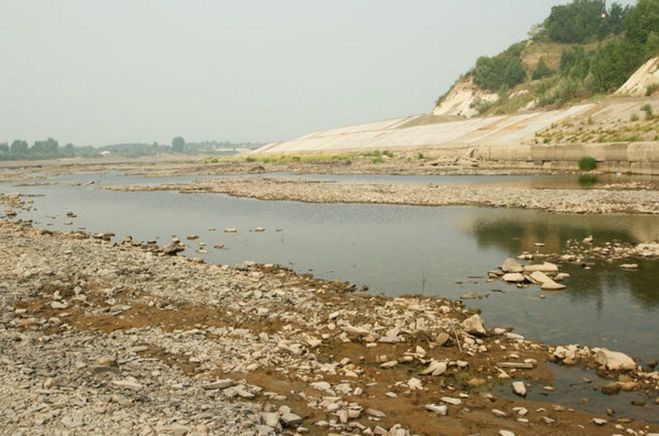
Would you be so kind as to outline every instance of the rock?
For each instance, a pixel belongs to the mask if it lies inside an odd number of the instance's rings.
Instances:
[[[487,332],[484,326],[484,322],[480,315],[476,314],[466,319],[461,323],[466,332],[471,334],[486,335]]]
[[[407,383],[408,387],[412,390],[423,390],[423,386],[421,381],[419,379],[415,378],[411,378]]]
[[[516,381],[512,383],[512,387],[515,394],[519,396],[526,397],[527,393],[526,387],[523,381]]]
[[[266,229],[263,227],[257,227],[253,230],[256,232],[265,232]]]
[[[139,383],[133,377],[129,377],[123,380],[112,380],[111,383],[115,386],[126,388],[134,390],[139,390],[143,388],[143,385]]]
[[[436,413],[442,416],[446,416],[448,413],[448,408],[446,405],[426,404],[425,409],[431,412]]]
[[[592,421],[595,424],[599,426],[603,426],[603,425],[607,424],[607,420],[598,418],[593,418]]]
[[[560,290],[565,289],[566,285],[559,284],[557,283],[541,271],[536,271],[530,274],[530,278],[536,283],[541,284],[541,289],[546,290]]]
[[[614,352],[604,348],[594,348],[593,350],[595,353],[594,357],[596,362],[610,370],[632,370],[636,369],[636,362],[628,356],[619,352]]]
[[[54,301],[51,304],[51,308],[59,310],[67,309],[69,307],[67,303],[64,302]]]
[[[288,412],[281,415],[280,420],[283,426],[286,427],[290,428],[291,427],[295,427],[302,423],[302,418],[299,416],[291,412]]]
[[[499,430],[498,433],[499,436],[516,436],[514,432],[506,430]]]
[[[370,408],[367,408],[365,412],[369,415],[374,417],[377,418],[382,418],[386,416],[387,415],[383,412],[379,410]]]
[[[554,273],[558,272],[558,266],[552,263],[544,262],[543,264],[529,265],[524,266],[523,271],[527,273],[537,272],[550,273]]]
[[[187,239],[190,240],[195,240],[199,239],[199,236],[195,234],[189,234],[188,236],[187,234]]]
[[[217,380],[213,382],[203,385],[202,388],[206,390],[215,390],[219,389],[222,390],[230,387],[235,385],[235,381],[231,379],[220,379],[222,380]]]
[[[568,278],[570,278],[570,275],[571,274],[562,272],[557,274],[556,275],[554,278],[555,281],[562,281]]]
[[[504,261],[502,266],[501,268],[503,272],[508,273],[520,273],[524,271],[524,268],[515,260],[511,258],[509,258]]]
[[[236,233],[238,232],[237,228],[225,228],[224,231],[226,233]]]
[[[495,416],[505,418],[503,417],[507,417],[508,415],[507,413],[501,410],[497,409],[492,409],[491,411]]]
[[[624,270],[633,271],[637,270],[639,266],[638,264],[624,264],[620,265],[620,268]]]
[[[444,362],[432,361],[427,368],[423,370],[420,374],[423,375],[428,375],[437,376],[441,375],[446,372],[447,368],[447,364]]]
[[[457,398],[450,397],[446,397],[446,396],[441,398],[441,401],[452,405],[457,406],[462,404],[462,400]]]
[[[524,275],[520,273],[508,273],[502,276],[502,280],[511,283],[522,283],[526,281],[526,279]]]
[[[437,346],[441,347],[443,346],[449,341],[450,337],[447,332],[442,332],[438,334],[436,340]]]
[[[608,395],[614,395],[618,394],[621,390],[621,386],[617,383],[610,383],[601,386],[600,390],[603,394]]]

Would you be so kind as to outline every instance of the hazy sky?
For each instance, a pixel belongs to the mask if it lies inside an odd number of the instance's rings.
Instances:
[[[531,25],[541,21],[559,0],[191,0],[0,0],[0,142],[22,137],[30,142],[51,136],[63,143],[100,145],[125,142],[168,142],[177,134],[191,141],[210,139],[266,142],[299,136],[310,131],[430,111],[436,99],[483,54],[492,55],[525,36]]]

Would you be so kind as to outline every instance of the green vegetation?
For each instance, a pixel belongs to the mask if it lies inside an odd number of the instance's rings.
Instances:
[[[174,152],[183,153],[190,155],[201,154],[211,154],[222,155],[236,153],[236,149],[254,149],[259,147],[263,144],[251,143],[237,143],[213,141],[208,141],[197,143],[186,143],[181,136],[172,141],[173,146],[161,145],[156,142],[150,144],[140,143],[132,143],[107,145],[97,148],[90,146],[75,146],[69,143],[61,147],[56,139],[50,138],[36,142],[31,147],[25,140],[14,140],[11,144],[0,142],[0,161],[21,160],[35,160],[78,157],[87,158],[99,157],[108,154],[131,158],[167,154]]]
[[[635,122],[639,120],[639,116],[636,114],[634,113],[630,115],[630,122]]]
[[[591,171],[597,168],[597,162],[595,158],[590,156],[585,156],[580,159],[578,163],[580,169],[584,171]]]
[[[508,89],[526,80],[527,74],[522,65],[521,56],[523,48],[523,44],[515,44],[502,53],[493,57],[484,56],[479,58],[473,71],[474,77],[474,82],[483,89],[493,91],[498,91],[503,88]]]
[[[596,176],[585,174],[584,175],[580,175],[578,178],[578,184],[582,187],[591,187],[596,184],[597,184],[598,180]]]
[[[646,92],[646,96],[652,96],[655,92],[659,90],[659,83],[655,83],[647,87]]]
[[[659,0],[638,0],[635,5],[624,7],[615,2],[607,9],[603,0],[574,0],[568,4],[553,7],[548,18],[532,29],[530,40],[514,44],[496,56],[479,58],[475,66],[467,75],[483,90],[499,93],[499,101],[475,103],[474,108],[482,114],[498,114],[515,112],[531,104],[535,107],[558,107],[575,101],[584,100],[612,92],[619,87],[648,59],[659,54]],[[647,89],[647,94],[651,95],[659,89],[659,84]]]
[[[566,43],[583,43],[593,39],[602,39],[611,34],[617,34],[623,31],[625,18],[629,11],[629,7],[623,7],[615,2],[607,12],[604,1],[600,0],[574,0],[572,3],[553,7],[549,16],[544,22],[540,31],[535,34],[535,39],[546,39],[557,42]]]
[[[641,109],[645,114],[645,120],[648,121],[652,120],[654,118],[653,109],[651,105],[649,104],[645,104]]]
[[[545,59],[541,58],[532,76],[532,80],[540,80],[552,76],[554,72],[546,63]]]
[[[174,138],[173,137],[171,145],[172,147],[172,151],[176,153],[183,153],[185,148],[186,143],[184,138],[180,136],[178,136]]]

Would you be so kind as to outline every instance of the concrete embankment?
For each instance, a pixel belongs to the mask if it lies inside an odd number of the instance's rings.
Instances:
[[[652,115],[652,107],[659,107],[659,98],[619,98],[596,103],[584,104],[558,110],[510,115],[463,119],[418,115],[385,121],[311,133],[296,139],[270,144],[256,151],[257,154],[326,153],[375,150],[429,150],[436,156],[455,158],[467,158],[509,168],[577,169],[579,159],[588,156],[596,157],[600,170],[644,174],[659,174],[659,144],[656,134],[658,118]],[[643,120],[638,118],[650,106],[648,114]]]

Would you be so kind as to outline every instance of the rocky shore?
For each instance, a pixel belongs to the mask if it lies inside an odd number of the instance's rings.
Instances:
[[[602,410],[598,417],[558,405],[524,400],[527,391],[541,386],[551,396],[553,378],[546,361],[596,368],[611,380],[599,390],[645,390],[651,404],[659,388],[659,375],[618,352],[577,346],[551,347],[525,339],[507,328],[488,326],[481,315],[458,302],[414,296],[390,298],[354,292],[349,284],[323,281],[276,266],[245,262],[235,266],[211,265],[173,255],[157,245],[128,239],[113,243],[111,234],[94,237],[83,232],[61,233],[35,229],[27,224],[0,222],[0,392],[2,433],[11,434],[304,434],[503,434],[629,434],[648,435],[659,428]],[[509,384],[510,397],[495,396],[492,389],[500,383]],[[0,202],[19,206],[15,199],[4,196]]]
[[[561,213],[594,214],[624,213],[647,214],[659,214],[659,191],[636,189],[623,190],[617,189],[541,189],[486,186],[469,186],[422,184],[345,183],[326,181],[292,179],[246,178],[235,177],[178,184],[109,186],[104,188],[121,191],[140,191],[173,190],[185,193],[221,193],[239,197],[246,197],[267,200],[288,200],[317,203],[368,203],[437,206],[474,206],[537,209]]]

